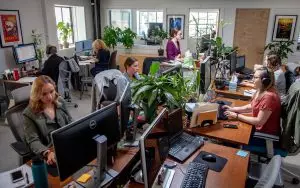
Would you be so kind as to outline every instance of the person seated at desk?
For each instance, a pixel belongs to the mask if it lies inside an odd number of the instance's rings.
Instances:
[[[171,34],[171,38],[167,43],[166,49],[167,57],[168,60],[181,60],[181,53],[179,41],[181,39],[182,33],[181,31],[176,29],[172,29]]]
[[[47,45],[46,50],[46,54],[48,57],[49,58],[45,61],[44,66],[41,72],[42,75],[46,75],[50,77],[55,83],[57,86],[59,74],[59,66],[62,61],[65,59],[57,55],[57,50],[56,46],[51,45]]]
[[[264,63],[268,68],[274,72],[275,81],[274,82],[275,86],[279,93],[279,94],[281,97],[285,95],[286,93],[286,82],[285,75],[281,67],[281,61],[279,57],[277,55],[273,54],[268,54],[265,59]],[[240,84],[251,87],[254,87],[253,83],[245,81]],[[261,68],[263,66],[261,65],[255,65],[254,68],[255,69]]]
[[[134,57],[128,57],[125,62],[124,64],[125,70],[126,71],[122,74],[126,77],[127,81],[131,82],[131,81],[135,79],[139,80],[140,78],[139,73],[138,75],[139,65],[138,67],[139,63]]]
[[[92,44],[93,52],[96,56],[96,60],[95,67],[94,66],[91,70],[91,74],[95,77],[97,73],[101,72],[102,71],[107,70],[110,68],[108,67],[110,56],[110,52],[106,45],[104,41],[99,39],[96,39]]]
[[[56,163],[54,152],[50,151],[50,148],[52,144],[51,137],[51,132],[61,127],[71,123],[72,119],[67,109],[64,101],[58,94],[55,89],[56,86],[53,80],[49,76],[42,75],[35,79],[32,86],[29,104],[26,108],[23,113],[24,119],[24,129],[25,139],[31,150],[35,154],[42,157],[46,160],[47,164],[51,165]]]
[[[280,98],[274,86],[274,78],[273,73],[269,71],[266,67],[261,67],[256,70],[254,76],[254,86],[257,91],[253,96],[250,104],[244,106],[238,107],[230,107],[226,105],[223,106],[226,110],[224,114],[228,117],[232,118],[236,118],[237,120],[245,122],[255,126],[256,131],[273,135],[280,135],[280,117],[281,105]],[[239,113],[249,113],[252,112],[253,118]]]

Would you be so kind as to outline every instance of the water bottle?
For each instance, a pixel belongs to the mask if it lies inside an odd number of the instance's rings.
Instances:
[[[48,175],[47,168],[45,162],[41,158],[37,157],[36,157],[32,159],[32,171],[34,183],[34,187],[37,188],[48,188]]]

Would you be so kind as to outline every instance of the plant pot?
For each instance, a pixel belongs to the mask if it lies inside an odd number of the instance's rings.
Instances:
[[[148,103],[144,102],[142,102],[142,108],[143,108],[146,121],[150,123],[155,119],[156,115],[156,111],[157,105],[155,103],[151,106],[149,108]]]
[[[69,42],[65,41],[64,42],[63,44],[64,48],[69,48]]]
[[[162,48],[158,49],[158,55],[160,56],[164,56],[164,49],[160,49]]]

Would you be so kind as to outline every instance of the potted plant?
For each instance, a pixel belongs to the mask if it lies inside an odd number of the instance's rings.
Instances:
[[[132,48],[134,44],[134,40],[137,36],[138,35],[129,28],[127,28],[125,29],[121,32],[120,40],[126,49],[130,49]]]
[[[31,35],[36,48],[38,63],[39,61],[39,69],[41,69],[42,65],[42,60],[45,54],[44,51],[43,41],[42,38],[43,40],[43,35],[39,33],[37,33],[35,29],[31,31],[33,32],[32,33]]]
[[[294,43],[293,41],[279,41],[277,42],[271,42],[267,45],[266,45],[264,49],[265,51],[268,50],[272,53],[276,54],[282,61],[285,61],[290,53],[293,53],[293,50],[291,48]]]
[[[119,27],[107,26],[104,29],[104,34],[103,39],[106,44],[109,48],[113,48],[114,49],[117,45],[117,44],[120,40],[121,29]]]
[[[60,31],[60,35],[61,39],[63,42],[64,49],[65,48],[69,48],[69,44],[68,39],[71,35],[72,31],[72,29],[69,23],[59,22],[57,25],[58,30]]]
[[[158,50],[158,54],[159,56],[163,56],[164,54],[164,49],[162,48],[163,40],[168,38],[168,34],[167,32],[163,30],[158,27],[158,29],[157,27],[154,31],[153,29],[153,35],[155,38],[156,41],[157,39],[160,44],[160,48]]]

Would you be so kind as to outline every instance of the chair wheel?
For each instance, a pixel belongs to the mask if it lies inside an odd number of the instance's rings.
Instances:
[[[76,104],[73,106],[76,108],[79,106]]]
[[[299,184],[299,179],[297,178],[293,178],[292,180],[292,184],[296,185]]]

